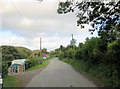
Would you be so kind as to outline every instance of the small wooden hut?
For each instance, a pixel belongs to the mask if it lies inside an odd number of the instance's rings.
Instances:
[[[11,73],[9,74],[14,73],[24,72],[25,70],[25,64],[27,60],[30,60],[28,59],[16,59],[18,60],[13,60],[12,63],[8,69],[8,73]]]

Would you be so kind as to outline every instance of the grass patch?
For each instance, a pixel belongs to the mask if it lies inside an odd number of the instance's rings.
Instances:
[[[19,81],[16,76],[11,76],[9,75],[4,78],[3,79],[3,87],[15,87]]]
[[[39,64],[32,67],[26,70],[26,71],[30,71],[36,69],[37,69],[47,66],[49,64],[49,60],[52,58],[48,59],[46,60],[48,61],[42,61],[42,64]]]

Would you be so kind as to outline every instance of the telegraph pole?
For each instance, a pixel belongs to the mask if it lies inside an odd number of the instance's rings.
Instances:
[[[74,51],[74,42],[73,33],[72,35],[72,40],[73,44],[72,42],[73,49]]]
[[[42,39],[40,37],[40,55],[42,58],[42,49],[41,44],[42,40],[41,42]]]
[[[72,35],[72,41],[73,39],[73,33]]]
[[[41,37],[40,40],[40,51],[42,49],[41,46]]]
[[[39,63],[42,64],[42,58],[41,60],[42,56],[42,51],[41,42],[42,42],[40,37],[40,59]]]

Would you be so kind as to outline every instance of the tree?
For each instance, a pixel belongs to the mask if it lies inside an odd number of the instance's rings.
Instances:
[[[47,49],[45,48],[43,48],[42,51],[43,54],[47,54]]]
[[[58,57],[61,61],[64,57],[65,59],[64,54],[63,52],[60,52]]]
[[[83,43],[79,43],[79,44],[78,48],[82,48],[83,47]]]
[[[102,61],[105,60],[103,55],[99,49],[99,44],[100,46],[99,41],[101,41],[101,39],[99,38],[93,38],[88,41],[86,41],[86,42],[81,49],[82,53],[81,54],[84,61],[89,61],[89,63],[93,64],[91,65],[95,64],[94,65],[104,62]],[[105,54],[104,53],[104,55],[105,55]]]
[[[65,48],[68,50],[71,48],[73,48],[73,46],[71,45],[69,45]]]
[[[67,0],[64,2],[59,2],[59,4],[57,12],[60,14],[65,14],[69,12],[73,12],[73,14],[76,10],[77,12],[76,17],[78,18],[77,22],[77,26],[81,25],[81,28],[83,28],[85,27],[81,24],[90,24],[93,28],[94,29],[90,29],[88,30],[92,33],[96,30],[98,30],[98,35],[103,37],[105,36],[107,41],[113,41],[117,38],[115,38],[115,34],[113,34],[115,31],[116,30],[112,28],[118,24],[116,23],[120,23],[120,17],[119,19],[120,11],[120,2],[119,0],[115,2],[110,2],[106,3],[102,2],[91,2],[93,1],[89,2],[85,1],[84,0],[80,2],[76,2],[73,0]]]
[[[60,46],[60,50],[62,51],[64,47],[61,45]]]
[[[19,57],[19,54],[17,50],[12,46],[1,46],[2,50],[2,60],[5,61],[11,61]]]
[[[74,50],[73,49],[69,49],[67,52],[67,57],[70,58],[74,58]]]
[[[90,39],[88,37],[84,40],[88,41]]]

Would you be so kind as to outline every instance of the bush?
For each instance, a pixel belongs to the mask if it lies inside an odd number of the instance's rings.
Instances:
[[[40,57],[34,57],[30,58],[30,59],[26,61],[26,69],[27,69],[39,64]]]
[[[81,49],[77,49],[75,52],[75,58],[79,60],[82,59],[82,50]]]
[[[74,50],[70,48],[67,52],[67,57],[70,58],[74,58]]]
[[[62,52],[60,52],[58,57],[61,61],[64,57],[64,53]]]
[[[2,77],[5,77],[8,73],[8,66],[7,62],[3,61],[2,64]]]
[[[77,47],[73,50],[71,45],[69,45],[61,52],[57,51],[59,54],[59,59],[70,64],[79,68],[78,66],[80,66],[81,67],[82,63],[83,63],[84,65],[81,69],[93,76],[98,80],[102,82],[105,86],[112,87],[120,87],[120,40],[115,40],[117,41],[111,42],[111,43],[107,41],[103,38],[99,37],[101,38],[92,38],[86,41],[84,44],[80,43],[78,47]],[[80,61],[81,63],[79,63]],[[75,60],[72,60],[73,59]],[[79,60],[76,60],[77,59]]]
[[[118,40],[114,42],[108,44],[108,61],[107,59],[108,63],[107,65],[110,66],[111,76],[109,77],[112,77],[112,82],[113,86],[119,86],[120,88],[120,79],[119,81],[120,77],[120,41]]]
[[[2,50],[2,60],[5,61],[11,61],[19,57],[17,56],[19,55],[17,50],[12,46],[1,46]]]

